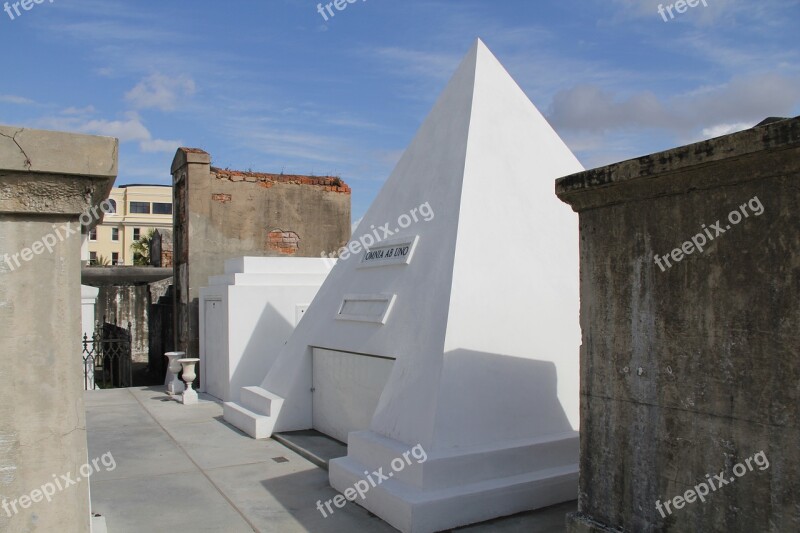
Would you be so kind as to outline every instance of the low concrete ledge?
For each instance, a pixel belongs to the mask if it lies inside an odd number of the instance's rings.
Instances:
[[[93,205],[97,205],[108,197],[117,173],[118,140],[114,138],[71,133],[47,131],[0,125],[0,159],[3,163],[0,173],[0,213],[11,214],[29,214],[38,213],[79,215]]]
[[[166,279],[173,276],[173,268],[126,266],[96,267],[85,267],[81,268],[81,279],[83,284],[97,286],[110,285],[114,285],[122,283],[149,283]]]
[[[0,158],[3,162],[4,170],[13,170],[21,172],[59,174],[116,178],[117,172],[118,139],[114,138],[72,133],[50,131],[0,125]]]

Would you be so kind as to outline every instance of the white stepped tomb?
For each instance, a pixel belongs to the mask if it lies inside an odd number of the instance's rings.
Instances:
[[[225,403],[225,419],[258,439],[279,432],[314,428],[348,443],[348,455],[330,463],[330,484],[343,493],[381,468],[394,474],[354,500],[405,533],[436,531],[577,499],[579,403],[578,219],[554,194],[554,179],[583,170],[582,166],[486,46],[478,40],[466,56],[358,227],[354,240],[366,243],[368,248],[340,258],[259,387],[243,388],[240,403]],[[418,445],[428,458],[392,473],[391,462]]]

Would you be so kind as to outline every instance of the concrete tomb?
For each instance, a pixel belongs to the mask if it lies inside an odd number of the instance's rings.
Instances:
[[[800,347],[796,341],[800,312],[800,117],[786,120],[769,119],[751,129],[568,176],[557,181],[556,194],[579,213],[581,232],[581,323],[583,327],[581,409],[581,465],[579,510],[568,518],[567,530],[572,533],[623,531],[674,532],[697,531],[800,531]]]
[[[95,331],[95,307],[97,299],[99,293],[99,289],[95,287],[85,285],[81,285],[81,306],[82,328],[83,334],[87,339],[91,339]]]
[[[578,315],[578,230],[576,217],[552,195],[554,179],[583,168],[520,88],[480,40],[463,61],[361,223],[355,236],[260,386],[242,389],[240,404],[225,403],[225,418],[258,439],[276,432],[314,428],[348,443],[348,455],[329,463],[332,486],[402,531],[437,531],[578,498],[578,361],[580,338]],[[368,491],[351,491],[380,469],[387,479],[373,477]]]
[[[85,285],[81,285],[81,310],[82,336],[82,342],[91,342],[95,333],[95,307],[99,289],[95,287]],[[94,390],[95,386],[94,366],[94,362],[91,357],[83,361],[85,347],[82,343],[81,358],[81,378],[83,381],[85,390]],[[88,347],[91,351],[91,344]]]
[[[281,349],[297,325],[336,261],[320,258],[295,258],[241,257],[225,261],[225,274],[209,278],[209,286],[200,290],[200,390],[225,401],[239,401],[241,389],[246,386],[258,385],[271,367]]]

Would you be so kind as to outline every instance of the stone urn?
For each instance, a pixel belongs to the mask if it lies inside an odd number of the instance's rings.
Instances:
[[[198,401],[198,396],[196,391],[192,389],[192,384],[196,377],[195,367],[200,360],[199,358],[184,358],[176,360],[183,367],[182,378],[185,383],[185,390],[183,391],[181,400],[183,404],[188,405],[196,404]]]
[[[184,391],[185,387],[179,378],[179,376],[181,369],[181,364],[177,361],[185,356],[186,352],[166,352],[165,355],[169,360],[168,369],[165,380],[166,390],[168,394],[173,395],[181,394]]]

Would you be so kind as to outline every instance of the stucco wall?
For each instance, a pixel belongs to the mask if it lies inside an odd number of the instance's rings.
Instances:
[[[216,169],[210,166],[210,156],[201,150],[180,148],[172,165],[175,215],[174,250],[176,293],[176,323],[177,349],[198,356],[198,301],[200,287],[207,286],[209,276],[223,273],[225,260],[240,256],[269,257],[319,257],[324,253],[330,253],[347,243],[351,232],[350,189],[339,179],[276,175]],[[279,243],[274,239],[275,231],[288,238]]]

